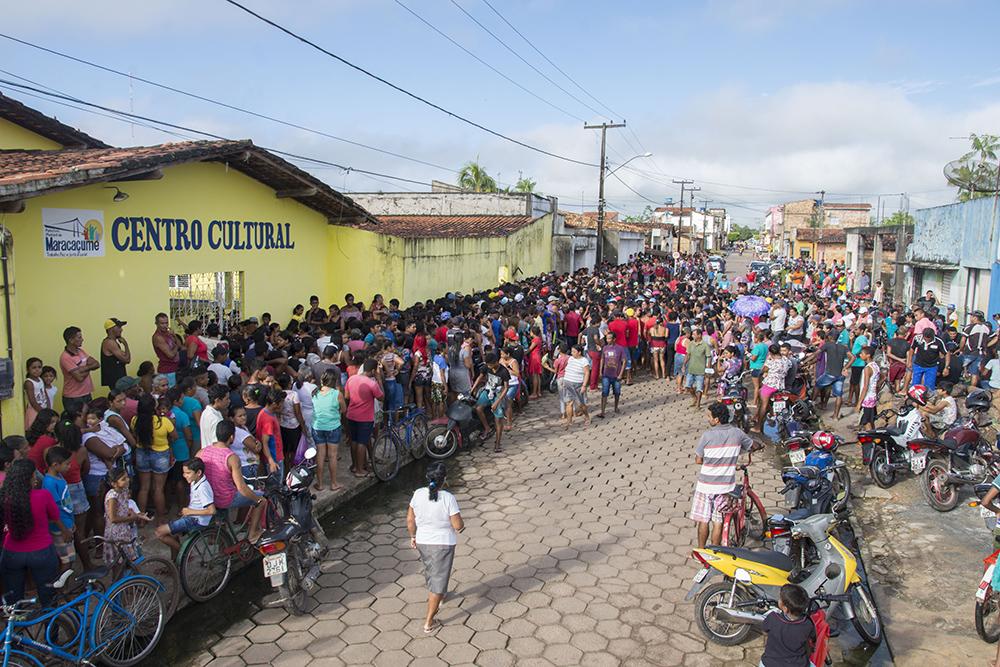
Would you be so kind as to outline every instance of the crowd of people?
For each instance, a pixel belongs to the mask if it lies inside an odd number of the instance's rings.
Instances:
[[[110,556],[84,543],[92,535],[134,540],[141,525],[152,523],[157,537],[176,551],[182,534],[207,524],[215,510],[248,507],[253,514],[251,537],[255,536],[260,498],[246,480],[277,472],[309,446],[317,449],[317,488],[338,491],[339,450],[357,478],[371,475],[367,446],[386,415],[412,403],[438,420],[458,398],[474,398],[484,437],[501,453],[504,433],[518,428],[518,405],[557,392],[561,428],[588,427],[592,418],[607,419],[628,408],[621,395],[638,376],[688,396],[695,410],[749,372],[755,429],[763,428],[770,397],[806,374],[822,407],[833,398],[833,417],[856,408],[860,424],[872,423],[879,393],[921,383],[937,398],[922,410],[937,423],[954,418],[949,398],[957,381],[1000,389],[997,331],[980,311],[960,328],[951,305],[942,309],[931,292],[910,307],[890,303],[878,281],[867,290],[848,292],[844,265],[797,261],[737,276],[714,270],[702,255],[661,258],[644,255],[600,271],[542,275],[471,294],[451,293],[407,307],[376,294],[367,305],[347,293],[342,303],[323,308],[315,295],[277,322],[266,312],[222,332],[215,322],[156,314],[148,333],[156,359],[136,360],[124,333],[129,323],[109,317],[97,358],[85,351],[83,332],[73,325],[63,331],[64,349],[58,360],[28,359],[25,369],[25,434],[8,436],[0,446],[0,499],[5,535],[0,571],[8,599],[23,595],[26,571],[35,582],[50,582],[79,559],[85,569]],[[708,525],[719,515],[718,490],[736,481],[730,455],[708,442],[698,455],[717,464],[711,479],[700,480],[691,515],[699,524],[700,543],[708,538]],[[768,298],[768,310],[748,317],[733,311],[734,300],[750,293]],[[438,513],[431,495],[414,499],[415,511],[435,514],[443,535],[451,515]],[[442,550],[422,550],[438,564],[435,588],[441,590]],[[713,426],[724,427],[729,417],[712,405]]]

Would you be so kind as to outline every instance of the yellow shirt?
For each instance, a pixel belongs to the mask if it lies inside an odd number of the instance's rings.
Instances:
[[[153,420],[153,434],[152,451],[157,452],[169,451],[169,434],[175,430],[172,420],[156,415]],[[137,418],[133,417],[131,425],[134,434]]]

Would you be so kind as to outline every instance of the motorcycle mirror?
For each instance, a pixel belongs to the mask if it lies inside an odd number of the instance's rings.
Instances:
[[[750,584],[752,580],[750,574],[746,570],[742,568],[738,568],[734,573],[735,579],[741,583],[746,584]]]
[[[840,576],[842,571],[839,565],[835,563],[830,563],[827,567],[825,571],[825,575],[828,580],[836,579]]]
[[[304,458],[309,459],[315,458],[317,451],[314,447],[311,447],[306,450],[304,454]]]

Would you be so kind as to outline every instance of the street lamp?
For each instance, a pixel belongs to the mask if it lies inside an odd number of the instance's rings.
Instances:
[[[611,175],[635,159],[652,157],[652,153],[648,152],[634,156],[630,158],[610,171],[608,171],[608,166],[604,154],[603,137],[602,139],[602,163],[600,175],[597,227],[597,243],[595,268],[599,268],[603,260],[603,238],[605,203],[604,192],[605,172]]]

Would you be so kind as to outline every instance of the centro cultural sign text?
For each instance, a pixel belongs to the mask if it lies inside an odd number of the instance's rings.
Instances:
[[[111,240],[116,250],[134,252],[200,250],[206,241],[211,250],[253,250],[294,249],[295,244],[291,237],[290,224],[261,221],[217,220],[204,224],[199,219],[134,217],[119,216],[111,224]]]

